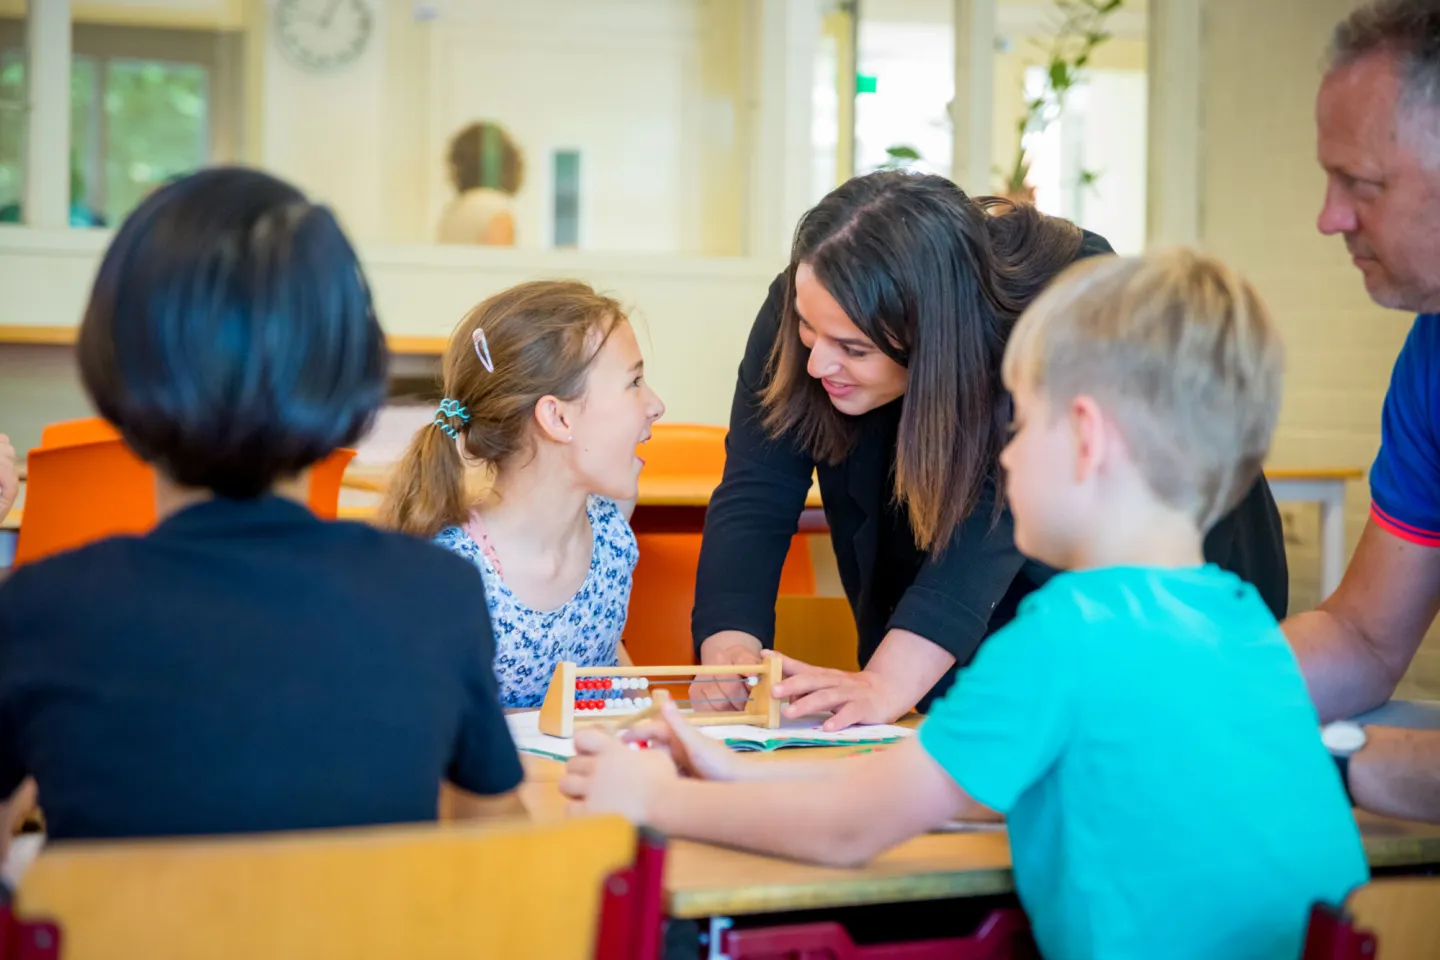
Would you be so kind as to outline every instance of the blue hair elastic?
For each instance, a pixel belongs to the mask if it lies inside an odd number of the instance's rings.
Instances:
[[[442,399],[432,424],[438,426],[453,439],[458,438],[458,431],[448,420],[458,417],[463,423],[467,423],[470,419],[466,408],[457,401],[448,398]]]

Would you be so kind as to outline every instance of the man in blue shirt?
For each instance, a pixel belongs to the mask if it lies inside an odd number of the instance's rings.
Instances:
[[[1431,0],[1375,0],[1351,14],[1336,29],[1317,105],[1318,155],[1328,180],[1318,226],[1323,234],[1342,236],[1373,300],[1381,306],[1420,313],[1395,366],[1383,411],[1381,449],[1371,471],[1372,514],[1339,588],[1315,611],[1290,618],[1284,623],[1322,719],[1329,721],[1362,713],[1386,702],[1403,676],[1440,607],[1440,315],[1440,204],[1440,163],[1435,156],[1440,123],[1440,7]],[[1440,821],[1440,733],[1370,726],[1341,750],[1341,769],[1356,803],[1393,816]]]

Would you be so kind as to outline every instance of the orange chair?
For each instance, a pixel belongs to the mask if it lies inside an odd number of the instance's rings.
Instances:
[[[19,565],[110,536],[145,533],[156,524],[154,470],[133,454],[113,426],[97,417],[51,424],[42,431],[41,446],[28,452],[26,494],[14,565]],[[309,505],[318,516],[332,520],[337,514],[341,479],[355,451],[344,449],[335,451],[311,470]]]
[[[676,533],[638,534],[640,556],[634,578],[624,639],[628,653],[638,665],[694,663],[690,624],[701,539],[700,534]],[[700,424],[655,424],[651,439],[642,449],[647,476],[696,477],[717,485],[724,469],[726,428]],[[814,595],[815,578],[806,537],[798,535],[794,538],[782,572],[780,592],[784,594]]]

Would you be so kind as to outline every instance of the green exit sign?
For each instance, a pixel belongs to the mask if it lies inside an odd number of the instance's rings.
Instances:
[[[857,75],[856,80],[856,92],[860,94],[877,92],[877,76]]]

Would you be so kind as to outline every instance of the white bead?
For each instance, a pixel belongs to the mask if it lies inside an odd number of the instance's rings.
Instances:
[[[633,711],[635,708],[635,700],[628,698],[620,700],[621,709],[628,711]]]
[[[649,677],[638,677],[638,689],[649,689]]]
[[[754,675],[751,675],[746,677],[746,685],[753,688],[758,684],[758,677]]]
[[[627,677],[619,678],[620,689],[624,690],[635,689],[636,687],[635,678]]]
[[[653,702],[652,698],[647,697],[643,698],[640,698],[637,702],[639,709],[646,709],[652,706]]]

